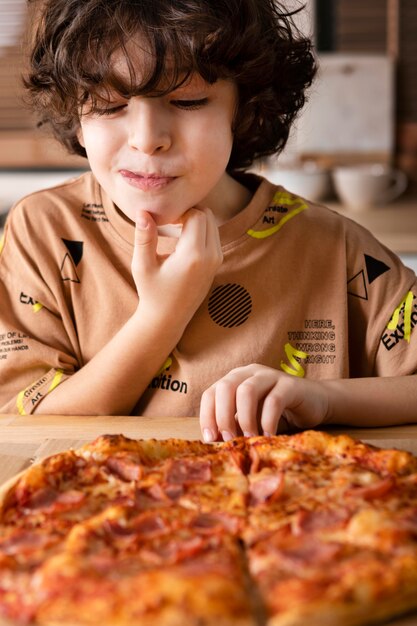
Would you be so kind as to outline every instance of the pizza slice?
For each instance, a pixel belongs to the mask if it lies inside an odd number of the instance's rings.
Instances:
[[[56,531],[66,533],[74,524],[99,512],[113,502],[118,503],[134,504],[137,493],[137,486],[142,477],[150,470],[165,462],[168,458],[179,459],[186,454],[190,457],[203,453],[207,457],[215,450],[199,442],[172,439],[164,441],[150,440],[133,440],[120,435],[105,435],[75,451],[71,450],[52,456],[26,470],[4,497],[1,513],[1,522],[5,524],[31,526],[36,528],[46,523],[53,524]]]
[[[336,624],[340,626],[357,626],[379,622],[417,607],[416,586],[417,553],[390,553],[319,538],[313,534],[295,535],[287,525],[250,547],[248,551],[249,568],[251,576],[258,589],[265,607],[268,626],[292,626]]]
[[[36,610],[36,624],[51,626],[55,624],[84,626],[100,623],[108,625],[131,626],[185,626],[215,626],[256,626],[257,607],[253,605],[245,559],[239,541],[229,533],[229,528],[218,519],[176,507],[143,511],[129,507],[114,506],[73,528],[61,552],[44,562],[33,580],[41,600]]]
[[[247,512],[248,484],[246,472],[247,457],[243,440],[235,440],[232,445],[218,444],[206,447],[208,454],[190,455],[169,458],[151,470],[143,476],[138,486],[137,501],[145,500],[151,496],[165,506],[169,503],[174,503],[183,508],[203,513],[216,512],[229,519],[230,527],[238,526],[246,517]]]
[[[243,537],[246,545],[250,573],[265,605],[268,626],[290,626],[336,624],[340,626],[353,626],[376,622],[415,608],[417,604],[417,510],[416,505],[417,487],[415,458],[405,452],[381,450],[343,436],[333,437],[325,433],[305,432],[297,435],[281,437],[275,446],[260,438],[248,440],[252,462],[249,477],[251,497],[248,508],[248,518]]]

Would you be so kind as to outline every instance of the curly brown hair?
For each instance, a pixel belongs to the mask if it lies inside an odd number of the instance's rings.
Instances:
[[[31,52],[29,73],[24,80],[32,107],[39,112],[43,123],[49,123],[56,137],[73,153],[87,156],[78,139],[80,107],[87,97],[94,104],[105,87],[126,97],[159,93],[168,93],[196,71],[210,84],[219,79],[232,79],[238,87],[238,105],[233,127],[234,141],[228,171],[248,168],[257,158],[280,152],[286,144],[292,122],[304,104],[306,88],[311,84],[316,70],[311,41],[300,34],[294,25],[293,15],[275,0],[28,0],[42,2],[40,14]],[[152,64],[145,73],[141,63],[140,76],[127,50],[128,43],[137,40],[139,36],[151,52]],[[124,55],[130,72],[129,85],[116,72],[112,63],[112,54],[120,49]]]

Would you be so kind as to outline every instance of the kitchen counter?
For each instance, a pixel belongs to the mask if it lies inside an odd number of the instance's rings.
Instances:
[[[362,210],[356,210],[348,209],[339,203],[333,202],[323,202],[323,204],[336,211],[354,220],[372,232],[379,241],[395,252],[400,255],[417,255],[417,196],[405,196],[404,199],[400,199],[395,202],[383,206]]]

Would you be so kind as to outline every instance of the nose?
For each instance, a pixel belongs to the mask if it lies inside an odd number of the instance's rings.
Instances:
[[[152,98],[138,97],[134,97],[130,104],[129,127],[128,146],[135,150],[138,150],[149,155],[168,150],[172,142],[172,135],[169,124],[167,112],[165,112],[163,103],[156,97]]]

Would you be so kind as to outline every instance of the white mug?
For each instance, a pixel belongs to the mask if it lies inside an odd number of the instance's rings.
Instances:
[[[284,167],[276,165],[272,159],[271,161],[266,163],[260,173],[273,183],[278,185],[282,185],[286,190],[314,202],[319,201],[325,198],[330,194],[331,186],[331,179],[329,170],[320,167],[313,163],[308,163],[297,166],[290,166]]]
[[[336,167],[332,173],[334,185],[336,191],[341,201],[349,208],[355,210],[360,210],[380,205],[386,204],[400,196],[405,190],[407,186],[407,178],[404,172],[390,167],[391,166],[375,163],[377,164],[368,164]]]

